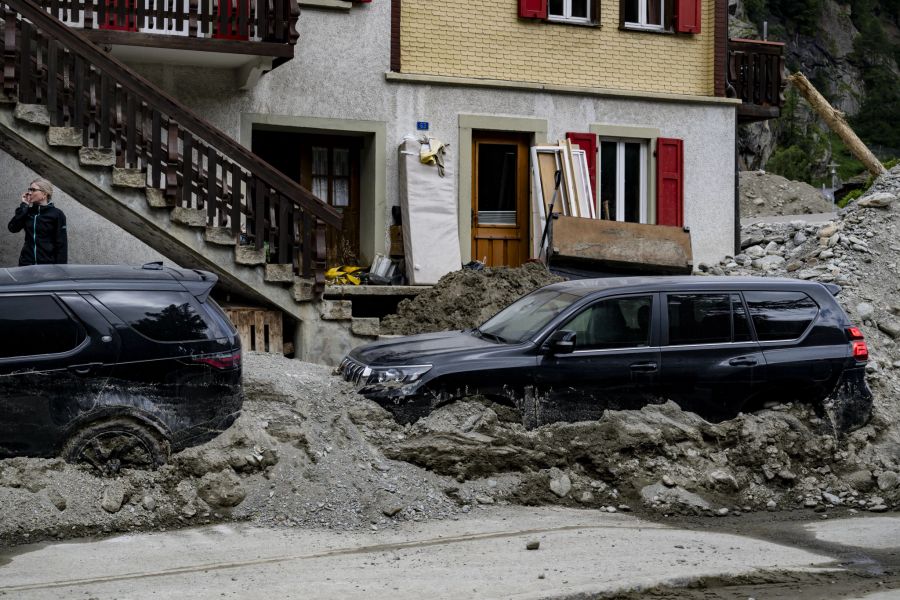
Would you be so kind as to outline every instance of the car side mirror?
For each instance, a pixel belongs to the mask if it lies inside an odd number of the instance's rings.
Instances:
[[[566,330],[558,330],[553,333],[548,340],[545,346],[548,352],[552,354],[566,354],[571,353],[575,350],[576,334],[574,331]]]

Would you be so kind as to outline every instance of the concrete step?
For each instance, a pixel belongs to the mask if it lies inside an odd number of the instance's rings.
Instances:
[[[292,264],[265,264],[265,281],[273,283],[292,283],[294,279],[293,266]]]
[[[235,261],[237,264],[254,266],[257,265],[262,265],[266,263],[265,250],[263,249],[256,250],[254,246],[244,246],[240,245],[235,247]]]
[[[320,317],[324,320],[348,320],[352,319],[352,302],[347,300],[323,300],[319,306]]]
[[[310,278],[303,278],[295,277],[291,288],[291,292],[294,299],[297,303],[309,302],[315,299],[314,290],[315,281]]]
[[[170,217],[173,222],[189,227],[202,228],[206,229],[207,223],[207,215],[205,210],[180,207],[176,206],[171,210]]]
[[[83,129],[71,127],[49,127],[47,134],[47,143],[51,146],[79,148],[83,146]]]
[[[204,239],[207,243],[225,246],[236,246],[238,240],[236,235],[232,233],[231,228],[221,227],[206,227],[204,234]]]
[[[31,104],[17,103],[13,115],[15,119],[36,125],[50,127],[50,117],[48,109],[44,105],[38,104]]]
[[[146,197],[148,205],[152,208],[173,208],[174,204],[165,197],[163,190],[156,188],[146,188]]]
[[[145,171],[141,169],[119,168],[114,167],[112,173],[112,186],[141,189],[147,187],[147,176]]]
[[[114,150],[110,148],[108,149],[83,147],[79,149],[79,164],[82,166],[107,167],[114,167],[116,159]]]
[[[376,337],[380,335],[380,319],[376,317],[370,317],[366,318],[362,317],[352,318],[351,325],[351,330],[353,334],[363,336],[369,336]]]

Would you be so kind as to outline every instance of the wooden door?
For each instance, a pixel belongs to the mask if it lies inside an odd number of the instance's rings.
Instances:
[[[485,261],[487,266],[502,266],[517,267],[529,258],[528,163],[529,137],[525,134],[475,131],[473,135],[472,246],[472,259]]]

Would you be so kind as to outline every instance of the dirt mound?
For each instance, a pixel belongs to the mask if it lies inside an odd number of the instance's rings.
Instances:
[[[447,274],[431,289],[415,298],[402,301],[396,313],[381,320],[381,333],[406,335],[438,331],[467,329],[479,325],[518,298],[540,287],[563,280],[553,275],[540,263],[527,263],[517,268],[486,268],[479,271],[465,269]]]
[[[739,174],[740,217],[750,217],[810,214],[832,212],[833,204],[822,195],[821,191],[804,182],[792,181],[778,175],[759,171],[746,171]]]

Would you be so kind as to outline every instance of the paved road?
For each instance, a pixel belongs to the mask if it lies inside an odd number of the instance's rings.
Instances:
[[[162,533],[124,535],[97,541],[59,543],[18,549],[16,554],[0,557],[0,596],[25,600],[70,598],[121,599],[228,598],[380,599],[505,598],[563,598],[664,585],[680,585],[700,577],[728,578],[766,570],[809,574],[835,568],[834,557],[798,548],[731,534],[678,528],[645,521],[630,515],[556,508],[500,507],[463,520],[405,525],[399,529],[360,533],[256,528],[239,525],[221,525]],[[900,519],[889,526],[880,522],[875,529],[900,540]],[[839,527],[821,534],[833,542],[844,530]],[[540,541],[539,550],[525,549],[529,541]]]

